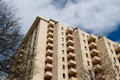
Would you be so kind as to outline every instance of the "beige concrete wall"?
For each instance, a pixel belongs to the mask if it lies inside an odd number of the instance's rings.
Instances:
[[[34,72],[33,73],[34,75],[32,80],[44,80],[44,73],[45,61],[46,47],[46,38],[48,38],[44,35],[47,35],[47,29],[48,23],[42,20],[41,19],[38,25],[38,30],[37,28],[38,32],[37,30],[38,35],[37,35],[36,50],[35,52],[36,54],[34,66]]]

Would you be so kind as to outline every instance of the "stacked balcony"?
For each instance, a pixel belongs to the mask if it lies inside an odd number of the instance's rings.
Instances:
[[[117,57],[120,62],[120,52],[117,56]]]
[[[75,67],[76,63],[74,60],[69,60],[68,65],[68,67]]]
[[[88,36],[88,43],[93,42],[97,41],[96,40],[96,36],[95,36],[91,34]]]
[[[98,64],[94,66],[93,69],[95,73],[95,74],[99,73],[102,69],[101,65]]]
[[[67,56],[67,57],[70,61],[71,58],[72,60],[75,59],[75,54],[71,52],[69,52]]]
[[[46,71],[44,75],[44,76],[46,80],[50,80],[53,75],[52,72],[48,71]]]
[[[50,20],[47,33],[47,39],[46,44],[47,42],[46,49],[46,53],[45,66],[45,72],[44,76],[45,80],[51,80],[52,76],[53,76],[52,72],[53,64],[52,66],[53,59],[52,55],[53,57],[53,39],[54,33],[53,35],[54,29],[53,30],[54,26],[52,22]]]
[[[68,71],[68,73],[71,77],[76,75],[77,71],[76,69],[71,67]]]
[[[53,66],[51,64],[47,63],[45,66],[45,70],[49,70],[48,71],[52,70]]]
[[[76,72],[77,74],[76,67],[75,56],[74,51],[74,47],[73,34],[72,36],[73,32],[73,29],[72,28],[68,28],[66,31],[66,40],[67,52],[68,66],[68,71],[69,79],[72,80],[76,80]]]
[[[97,50],[96,39],[97,39],[96,36],[92,35],[91,33],[88,38],[89,47],[90,53],[92,59],[93,69],[95,74],[99,73],[101,70],[101,59],[97,56],[99,56],[99,51]]]
[[[95,49],[92,49],[90,52],[91,57],[96,56],[100,55],[99,54],[99,51]]]
[[[46,63],[50,63],[51,64],[53,60],[54,59],[50,56],[47,56],[45,61]]]
[[[92,49],[96,49],[97,46],[96,43],[92,42],[89,44],[89,49],[92,50]]]
[[[116,53],[120,53],[120,44],[119,46],[118,44],[114,46],[114,49]]]
[[[47,49],[46,54],[48,56],[52,56],[53,55],[53,51],[51,49]]]
[[[101,59],[99,57],[95,56],[92,58],[92,62],[95,66],[95,64],[100,64],[101,63]]]

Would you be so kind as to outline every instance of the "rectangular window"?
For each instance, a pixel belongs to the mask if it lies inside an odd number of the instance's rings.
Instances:
[[[85,50],[87,50],[87,47],[85,45]]]
[[[65,73],[63,73],[63,78],[65,78]]]
[[[90,62],[88,60],[87,62],[88,66],[90,66]]]
[[[62,57],[62,61],[65,61],[64,57]]]
[[[62,41],[64,41],[64,38],[62,36]]]
[[[62,50],[62,54],[64,54],[64,50]]]
[[[84,44],[86,44],[86,42],[87,41],[83,40]]]
[[[65,69],[65,65],[63,65],[63,69]]]
[[[64,44],[62,42],[62,47],[64,47]]]
[[[88,54],[86,52],[86,56],[88,59]]]

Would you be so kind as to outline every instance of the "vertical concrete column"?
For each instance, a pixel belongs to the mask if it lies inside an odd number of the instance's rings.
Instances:
[[[37,36],[36,45],[36,49],[35,53],[36,53],[34,66],[33,79],[31,80],[44,80],[44,73],[45,61],[46,47],[46,39],[48,38],[44,37],[47,35],[47,29],[48,23],[42,20],[40,20],[40,21],[37,27],[38,27],[37,30]]]

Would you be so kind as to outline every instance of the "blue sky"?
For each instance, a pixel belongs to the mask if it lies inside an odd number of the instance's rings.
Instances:
[[[120,36],[119,38],[120,30],[120,0],[3,0],[9,3],[10,5],[14,6],[17,10],[17,16],[22,17],[24,18],[21,21],[21,22],[23,26],[21,31],[24,35],[26,33],[36,17],[36,16],[40,16],[44,18],[50,19],[50,18],[60,22],[66,25],[71,25],[69,26],[78,27],[78,25],[81,29],[91,33],[96,34],[101,36],[105,35],[106,36],[112,40],[116,41],[120,41]]]

